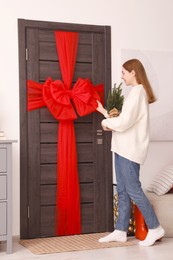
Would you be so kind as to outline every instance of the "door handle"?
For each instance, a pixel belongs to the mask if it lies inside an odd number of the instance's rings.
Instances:
[[[97,144],[102,145],[103,143],[103,139],[101,138],[102,134],[103,134],[103,130],[101,129],[97,129],[96,134],[97,132],[97,136],[100,136],[100,138],[97,138]]]
[[[95,131],[91,131],[92,133],[96,133],[97,136],[102,136],[103,134],[103,130],[102,129],[98,129]]]
[[[103,132],[103,130],[101,129],[97,129],[96,133],[98,137],[99,136],[102,136]]]

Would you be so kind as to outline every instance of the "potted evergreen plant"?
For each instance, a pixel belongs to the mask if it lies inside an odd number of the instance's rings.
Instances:
[[[107,110],[110,117],[115,117],[119,116],[119,115],[121,112],[124,100],[124,95],[122,95],[122,81],[117,87],[115,82],[113,89],[111,89],[113,90],[108,92],[107,103]]]

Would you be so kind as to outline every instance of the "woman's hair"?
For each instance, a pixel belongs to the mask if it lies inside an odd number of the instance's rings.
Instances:
[[[154,103],[156,100],[156,99],[151,86],[146,74],[146,72],[141,62],[137,59],[132,59],[127,61],[123,64],[123,68],[129,72],[131,72],[133,69],[135,72],[136,79],[138,84],[142,84],[146,92],[148,98],[148,102],[150,103]]]

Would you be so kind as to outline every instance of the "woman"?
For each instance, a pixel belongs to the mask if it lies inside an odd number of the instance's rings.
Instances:
[[[144,68],[141,62],[135,58],[124,63],[122,67],[122,78],[127,86],[131,86],[132,88],[122,107],[122,111],[118,117],[109,118],[108,114],[99,101],[97,110],[107,118],[102,121],[102,126],[105,131],[112,131],[111,151],[114,152],[115,160],[115,167],[117,184],[118,200],[119,209],[118,210],[118,218],[115,230],[108,235],[100,239],[99,242],[119,241],[123,242],[127,241],[127,233],[131,211],[131,200],[133,200],[141,212],[148,227],[148,233],[145,240],[139,242],[139,245],[144,246],[151,246],[159,239],[163,237],[165,232],[161,226],[149,201],[142,190],[139,178],[140,165],[143,164],[146,158],[149,142],[149,104],[155,102],[156,100],[149,82]]]

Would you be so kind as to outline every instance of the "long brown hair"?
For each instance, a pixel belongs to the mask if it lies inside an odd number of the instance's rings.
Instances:
[[[154,94],[151,86],[145,71],[144,67],[141,62],[137,59],[132,59],[127,61],[123,64],[123,68],[129,72],[131,72],[133,69],[135,72],[136,79],[138,84],[142,84],[146,92],[148,98],[148,102],[150,103],[154,103],[156,100],[156,98]]]

